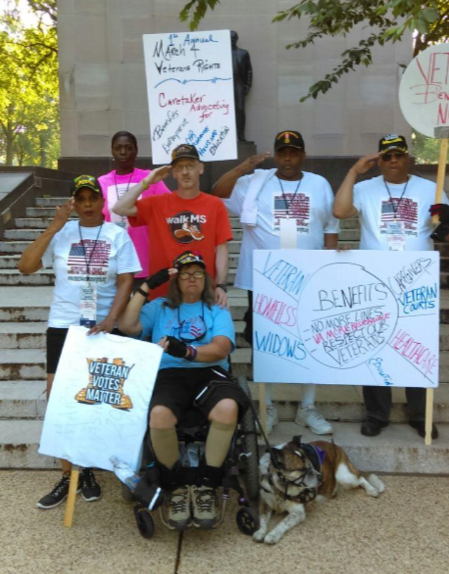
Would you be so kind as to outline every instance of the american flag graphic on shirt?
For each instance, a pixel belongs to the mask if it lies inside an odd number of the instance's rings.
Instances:
[[[283,195],[274,195],[274,225],[275,229],[280,229],[280,219],[292,219],[296,218],[298,233],[309,233],[310,217],[310,198],[308,195],[301,193],[296,194],[296,198],[294,193],[286,193]]]
[[[205,333],[207,328],[201,316],[196,316],[185,320],[179,325],[175,328],[176,332],[173,336],[180,336],[184,339],[195,339],[199,337]]]
[[[68,259],[68,280],[78,282],[85,281],[89,281],[93,283],[105,283],[107,279],[109,256],[110,258],[111,245],[108,241],[86,239],[81,242],[71,244]],[[87,276],[87,263],[89,263],[89,276]]]
[[[381,215],[380,230],[381,234],[387,234],[387,222],[392,222],[396,219],[398,222],[402,222],[404,225],[406,235],[411,236],[418,236],[418,202],[408,198],[403,198],[400,202],[398,198],[387,199],[389,200],[383,200],[381,206]]]

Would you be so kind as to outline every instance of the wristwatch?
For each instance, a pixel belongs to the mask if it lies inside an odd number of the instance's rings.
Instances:
[[[227,285],[225,284],[218,284],[217,283],[216,288],[220,288],[226,293],[228,292]]]

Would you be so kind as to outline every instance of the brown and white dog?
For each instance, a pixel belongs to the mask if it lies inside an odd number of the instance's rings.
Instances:
[[[260,459],[260,491],[261,501],[260,528],[252,535],[255,541],[275,544],[291,529],[306,518],[305,505],[315,499],[319,500],[335,497],[339,485],[346,489],[361,487],[372,497],[376,497],[385,490],[385,486],[375,474],[364,478],[358,469],[354,467],[343,449],[335,444],[323,441],[317,441],[309,444],[301,443],[300,437],[294,437],[291,442],[273,448]],[[268,525],[273,512],[277,514],[287,512],[287,516],[272,530],[268,533]]]

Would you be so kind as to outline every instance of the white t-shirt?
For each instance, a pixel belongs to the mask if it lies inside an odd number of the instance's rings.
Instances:
[[[97,324],[105,319],[112,305],[117,289],[117,274],[134,273],[141,270],[138,257],[127,232],[115,224],[104,222],[102,227],[80,227],[78,221],[68,221],[63,228],[54,236],[42,258],[43,268],[53,267],[55,274],[55,283],[54,294],[49,317],[49,327],[66,328],[72,325],[79,325],[81,288],[86,286],[88,281],[97,287]],[[86,274],[89,266],[89,275]]]
[[[244,225],[242,245],[235,282],[236,287],[252,290],[253,254],[253,249],[280,249],[280,219],[289,218],[296,218],[298,231],[297,238],[297,249],[324,249],[324,234],[333,234],[339,232],[339,222],[332,214],[334,195],[328,182],[321,176],[304,171],[301,181],[292,181],[280,180],[275,176],[268,179],[257,197],[257,204],[258,212],[256,226]],[[229,199],[224,200],[225,205],[234,215],[241,216],[245,196],[249,188],[253,174],[239,178]]]
[[[356,184],[354,188],[354,196],[353,203],[359,212],[359,217],[361,228],[360,250],[388,250],[387,224],[395,219],[403,223],[405,234],[405,250],[433,250],[433,241],[430,237],[433,230],[432,221],[429,208],[435,201],[436,183],[411,174],[406,188],[406,183],[396,184],[386,182],[393,201],[391,200],[383,177],[379,176]],[[444,193],[442,202],[448,204],[448,199]],[[400,201],[400,199],[405,189],[405,193]]]

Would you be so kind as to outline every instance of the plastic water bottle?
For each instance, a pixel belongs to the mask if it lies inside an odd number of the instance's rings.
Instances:
[[[134,491],[141,477],[130,467],[124,461],[120,461],[117,457],[113,456],[109,458],[111,463],[112,463],[114,472],[117,477],[125,484],[126,484],[131,491]]]

